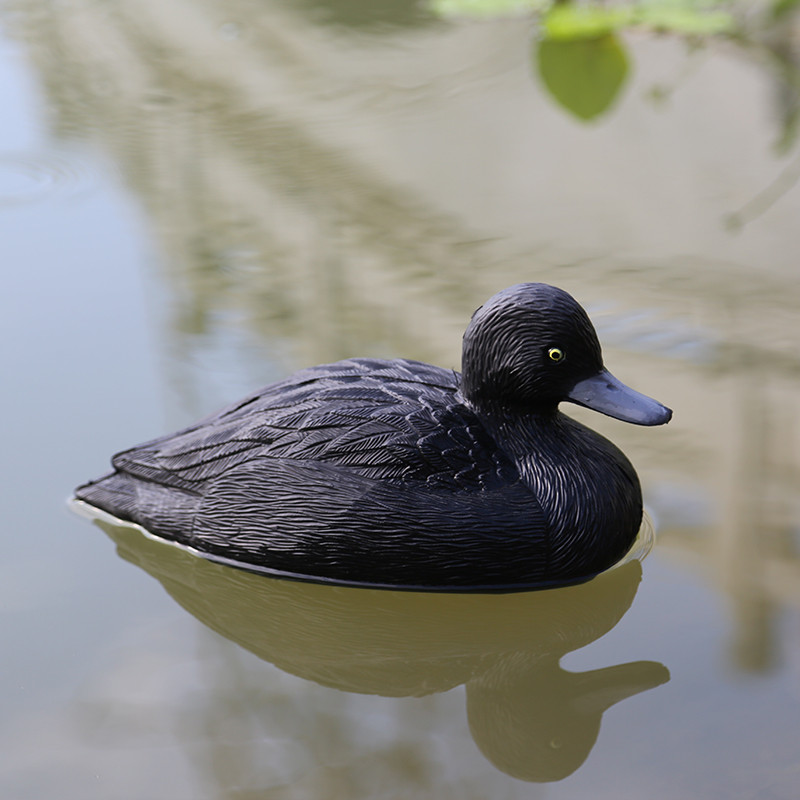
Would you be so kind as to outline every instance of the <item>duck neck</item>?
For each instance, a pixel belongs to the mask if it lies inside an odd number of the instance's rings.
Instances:
[[[507,404],[485,403],[476,403],[467,399],[462,399],[479,418],[496,443],[516,465],[524,482],[531,486],[547,482],[551,472],[559,471],[560,461],[566,456],[570,458],[576,446],[569,428],[564,428],[570,423],[577,424],[558,411],[557,403],[545,404],[533,409],[520,410]]]
[[[553,437],[562,438],[559,434],[567,417],[559,412],[555,404],[542,407],[538,409],[521,411],[507,407],[478,406],[471,404],[472,409],[478,415],[495,440],[512,460],[526,472],[535,465],[549,460],[553,446]]]

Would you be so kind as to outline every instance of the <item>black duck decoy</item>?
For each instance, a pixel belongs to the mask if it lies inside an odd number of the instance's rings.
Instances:
[[[586,312],[567,292],[545,284],[528,282],[500,291],[474,313],[463,337],[462,374],[411,360],[351,359],[298,371],[188,428],[119,453],[112,458],[113,472],[76,489],[76,499],[218,561],[274,575],[348,585],[446,591],[510,591],[587,580],[616,563],[633,543],[643,515],[639,480],[630,462],[610,441],[558,411],[559,402],[570,401],[635,424],[656,425],[670,421],[671,410],[625,386],[604,369],[599,341]]]

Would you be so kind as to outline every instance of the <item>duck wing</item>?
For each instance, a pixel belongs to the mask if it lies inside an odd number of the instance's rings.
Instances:
[[[457,400],[458,374],[418,362],[404,360],[384,361],[353,359],[303,370],[283,381],[267,387],[188,428],[116,454],[111,461],[117,475],[200,496],[208,486],[235,467],[255,459],[300,462],[317,462],[344,468],[370,480],[428,484],[444,490],[477,490],[515,479],[517,469],[497,447],[472,412]],[[79,488],[76,496],[116,514],[120,509],[109,508],[109,497],[101,497],[96,488],[102,480]]]

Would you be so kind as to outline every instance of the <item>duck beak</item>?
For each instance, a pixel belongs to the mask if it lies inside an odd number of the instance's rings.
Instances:
[[[574,403],[594,410],[620,420],[636,424],[650,426],[665,424],[672,418],[672,411],[655,400],[633,390],[621,382],[604,368],[598,373],[577,383],[565,398]]]

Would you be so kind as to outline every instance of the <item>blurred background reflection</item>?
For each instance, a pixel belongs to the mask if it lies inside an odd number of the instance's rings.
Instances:
[[[575,4],[334,0],[167,0],[10,0],[1,6],[0,87],[6,100],[0,142],[0,224],[4,229],[3,368],[13,390],[5,393],[9,507],[3,622],[9,656],[5,682],[13,712],[1,727],[0,786],[21,799],[59,791],[67,797],[537,797],[539,791],[571,797],[675,797],[796,797],[800,600],[800,280],[798,276],[800,49],[797,3],[629,3],[587,17]],[[571,412],[618,443],[638,468],[659,538],[630,611],[619,623],[541,658],[528,650],[450,652],[464,670],[451,686],[420,683],[402,692],[346,685],[328,675],[317,644],[304,644],[305,668],[224,632],[263,660],[205,630],[135,569],[113,558],[103,536],[60,510],[69,488],[103,470],[109,453],[202,416],[247,390],[307,365],[354,355],[415,358],[458,368],[461,334],[472,311],[497,289],[526,279],[564,286],[586,306],[598,326],[609,367],[624,380],[675,408],[667,429],[646,432],[575,408]],[[549,735],[544,700],[557,701],[553,719],[575,732],[569,713],[598,725],[604,708],[638,691],[610,711],[568,767],[537,771],[534,738]],[[513,683],[516,706],[489,720],[490,699]],[[492,746],[522,719],[532,740],[516,737],[522,751]],[[294,625],[279,616],[263,646],[273,648]],[[220,621],[191,607],[189,611],[217,632]],[[521,781],[565,780],[541,790]],[[523,628],[527,608],[512,611]]]

